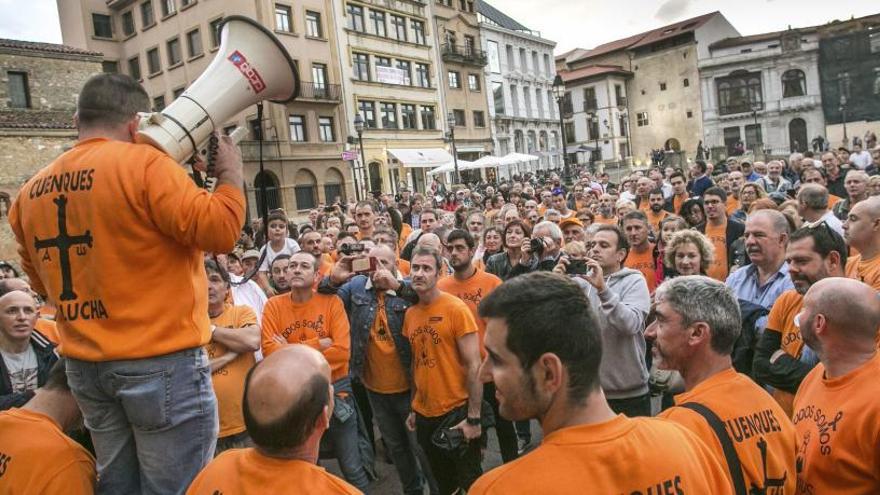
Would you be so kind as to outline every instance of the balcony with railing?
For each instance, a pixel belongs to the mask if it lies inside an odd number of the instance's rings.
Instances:
[[[311,82],[300,82],[300,95],[297,100],[313,100],[338,103],[341,98],[341,86],[337,84],[318,84]]]
[[[480,67],[484,67],[489,64],[486,52],[467,45],[458,45],[446,43],[441,46],[441,55],[444,61],[449,62],[473,65]]]

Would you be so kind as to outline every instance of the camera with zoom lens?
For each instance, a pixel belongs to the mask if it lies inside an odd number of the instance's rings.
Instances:
[[[349,256],[353,254],[362,254],[365,250],[365,246],[360,243],[353,243],[351,244],[347,244],[340,247],[339,251],[342,255]]]
[[[533,253],[539,257],[543,255],[544,249],[544,244],[542,238],[532,238],[530,241],[530,248]]]

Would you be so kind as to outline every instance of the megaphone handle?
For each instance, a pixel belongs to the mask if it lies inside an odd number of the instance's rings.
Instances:
[[[206,173],[208,177],[214,177],[215,162],[218,152],[219,144],[219,140],[216,134],[212,133],[209,139],[206,152]]]

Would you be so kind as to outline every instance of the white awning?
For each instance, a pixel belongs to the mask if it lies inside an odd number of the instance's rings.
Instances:
[[[441,173],[449,173],[454,172],[455,168],[455,162],[450,162],[427,172],[428,175],[435,175]],[[475,169],[473,168],[474,163],[469,161],[459,159],[458,161],[459,171]]]
[[[501,159],[498,157],[490,155],[485,155],[487,156],[482,157],[474,162],[473,163],[474,168],[492,168],[496,167],[501,166]]]
[[[404,167],[411,168],[432,168],[444,165],[453,161],[452,155],[442,148],[433,148],[431,149],[387,149],[388,154],[398,160]]]

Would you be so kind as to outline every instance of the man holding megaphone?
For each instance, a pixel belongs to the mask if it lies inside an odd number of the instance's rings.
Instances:
[[[213,168],[218,183],[213,193],[197,187],[180,164],[160,150],[147,144],[135,144],[141,112],[150,110],[149,96],[131,76],[103,73],[88,80],[78,97],[76,120],[79,142],[25,184],[10,212],[10,222],[17,239],[22,262],[34,289],[56,305],[61,354],[68,358],[68,380],[94,441],[99,471],[98,493],[180,494],[212,456],[219,424],[208,359],[201,347],[211,340],[203,251],[223,253],[233,250],[246,214],[241,159],[232,141],[221,136]]]

